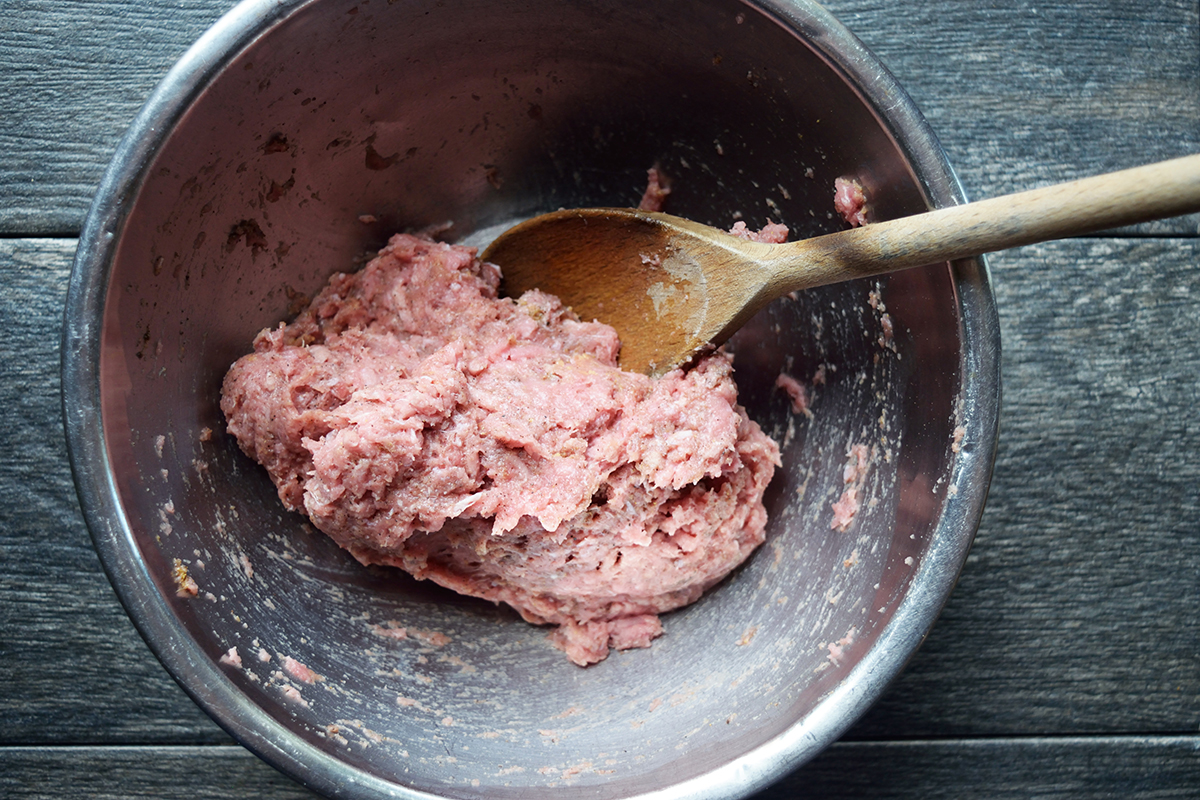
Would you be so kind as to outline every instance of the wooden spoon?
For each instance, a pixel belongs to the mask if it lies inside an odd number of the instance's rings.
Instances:
[[[785,244],[766,244],[743,240],[721,230],[662,213],[609,208],[563,210],[530,219],[503,232],[481,255],[501,267],[510,297],[534,288],[557,295],[584,320],[598,319],[615,327],[622,341],[621,367],[654,375],[667,372],[709,346],[721,344],[768,302],[793,291],[1196,211],[1200,210],[1200,154],[903,218]]]

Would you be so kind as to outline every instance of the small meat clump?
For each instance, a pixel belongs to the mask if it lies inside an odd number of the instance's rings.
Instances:
[[[391,565],[464,594],[510,605],[531,623],[558,625],[551,640],[581,666],[605,659],[610,648],[646,647],[662,630],[657,615],[692,602],[741,563],[763,542],[767,514],[761,498],[779,462],[778,448],[738,405],[730,358],[720,351],[656,380],[617,368],[617,333],[602,323],[581,321],[554,297],[532,290],[517,300],[498,297],[499,270],[476,259],[474,249],[398,234],[365,268],[354,274],[337,274],[294,322],[259,332],[252,353],[235,362],[224,380],[221,403],[229,429],[243,450],[267,469],[286,508],[302,512],[363,564]]]
[[[834,207],[850,227],[860,227],[867,224],[866,209],[867,199],[862,185],[857,179],[840,177],[835,180]]]

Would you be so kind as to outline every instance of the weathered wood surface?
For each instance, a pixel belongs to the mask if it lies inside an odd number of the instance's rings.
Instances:
[[[993,258],[993,271],[1005,338],[1003,431],[991,496],[977,540],[958,587],[928,641],[885,697],[846,738],[866,742],[949,738],[978,743],[990,737],[1186,734],[1200,748],[1200,625],[1195,610],[1200,571],[1200,435],[1194,411],[1200,399],[1200,330],[1193,305],[1200,292],[1200,239],[1103,238],[1039,245]],[[73,495],[60,429],[56,372],[60,307],[74,242],[30,238],[0,242],[0,303],[16,327],[0,346],[0,402],[5,450],[28,455],[0,463],[0,489],[13,500],[0,507],[0,527],[5,564],[0,580],[0,660],[0,715],[11,722],[0,734],[3,744],[217,744],[229,741],[172,682],[141,642],[111,592],[92,550]],[[1060,755],[1065,770],[1082,770],[1114,743],[1099,739],[1093,753],[1082,738]],[[1200,755],[1171,749],[1175,778],[1191,769],[1191,786],[1200,790]],[[851,750],[876,760],[887,757],[914,775],[914,749]],[[1004,758],[1023,763],[1017,749]]]
[[[936,129],[971,197],[985,197],[1200,151],[1200,67],[1196,59],[1197,13],[1195,0],[1070,0],[973,3],[939,0],[902,3],[868,0],[832,0],[825,4],[889,65]],[[0,33],[0,234],[69,234],[77,232],[100,177],[121,135],[161,76],[212,22],[235,4],[230,0],[179,0],[175,2],[7,0]],[[1199,220],[1195,215],[1147,229],[1194,235]]]
[[[1002,437],[988,509],[960,584],[926,644],[878,705],[835,747],[762,797],[1192,797],[1200,795],[1200,438],[1200,241],[1194,216],[1134,232],[1031,247],[991,259],[1004,341]],[[64,449],[58,393],[58,334],[75,233],[115,142],[164,70],[231,3],[225,0],[50,2],[10,0],[0,23],[0,236],[0,305],[8,327],[0,346],[0,664],[0,795],[18,797],[307,797],[308,793],[237,747],[172,682],[130,625],[100,568],[78,510]],[[971,196],[983,196],[1200,150],[1200,10],[1195,0],[975,3],[935,0],[908,3],[837,0],[827,4],[890,65],[937,129]]]
[[[838,743],[780,783],[753,796],[753,800],[791,800],[802,796],[836,800],[959,800],[966,797],[985,797],[997,800],[1099,800],[1111,798],[1150,800],[1193,800],[1200,770],[1192,737],[1130,737]],[[11,800],[124,800],[135,797],[162,800],[312,800],[316,796],[237,746],[169,747],[13,747],[0,750],[0,793]]]

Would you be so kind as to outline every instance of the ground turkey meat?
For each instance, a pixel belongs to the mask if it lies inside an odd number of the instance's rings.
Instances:
[[[559,625],[551,639],[577,664],[595,663],[611,648],[646,647],[662,630],[656,615],[692,602],[739,564],[763,541],[766,514],[761,497],[779,461],[778,448],[739,407],[729,358],[720,352],[656,380],[616,368],[619,341],[611,326],[579,320],[554,297],[533,290],[517,300],[498,297],[499,271],[475,258],[474,250],[399,234],[363,270],[336,276],[294,322],[258,334],[253,353],[237,361],[224,379],[221,407],[241,448],[267,468],[286,507],[307,514],[314,524],[365,564],[392,565],[465,594],[511,605],[529,622]]]
[[[859,227],[867,224],[866,211],[866,196],[863,186],[857,179],[840,177],[835,180],[834,206],[836,210],[851,227]]]

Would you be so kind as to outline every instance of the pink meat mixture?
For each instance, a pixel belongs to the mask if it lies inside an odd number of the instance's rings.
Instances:
[[[855,178],[838,177],[835,181],[834,206],[841,217],[852,227],[859,227],[867,224],[866,204],[867,200],[863,185]]]
[[[840,497],[832,506],[833,512],[830,527],[836,530],[843,531],[847,530],[861,509],[863,489],[870,468],[870,454],[865,444],[855,444],[849,448],[843,474],[844,489]]]
[[[647,172],[647,185],[637,209],[656,212],[662,211],[671,190],[668,182],[657,167],[651,167]]]
[[[808,392],[804,385],[786,372],[781,372],[777,377],[775,383],[776,387],[783,389],[790,398],[792,409],[795,413],[800,413],[812,418],[813,413],[809,407]]]
[[[739,407],[729,357],[719,352],[656,380],[617,369],[618,336],[610,326],[579,320],[554,297],[532,290],[516,300],[497,297],[500,272],[466,248],[398,234],[365,268],[355,274],[337,274],[295,322],[259,333],[252,352],[235,363],[225,378],[221,403],[230,430],[244,450],[267,468],[286,507],[299,511],[363,563],[391,565],[464,594],[506,603],[532,623],[558,625],[551,639],[577,664],[595,663],[615,648],[646,647],[662,630],[657,614],[694,602],[762,544],[767,516],[761,497],[779,462],[778,448]]]

